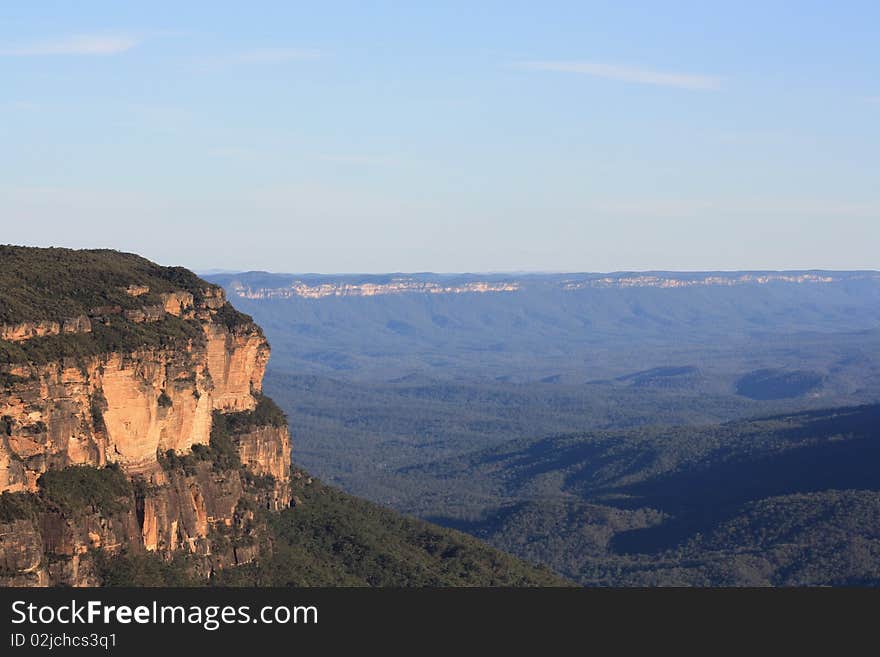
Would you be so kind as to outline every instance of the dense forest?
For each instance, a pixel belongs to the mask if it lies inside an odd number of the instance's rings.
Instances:
[[[463,457],[407,470],[413,481],[445,482],[423,495],[417,512],[438,522],[463,529],[513,553],[547,564],[584,584],[669,585],[859,585],[880,583],[880,428],[880,405],[811,412],[703,427],[647,428],[625,432],[599,432],[517,441]],[[450,505],[445,490],[467,491],[469,504]]]

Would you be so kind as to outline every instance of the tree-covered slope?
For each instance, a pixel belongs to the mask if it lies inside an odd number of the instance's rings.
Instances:
[[[456,509],[446,504],[438,487],[427,491],[422,514],[463,530],[533,562],[541,562],[586,585],[877,585],[880,577],[880,406],[873,405],[788,415],[710,427],[654,428],[628,432],[579,434],[521,441],[407,472],[409,477],[444,481],[447,489],[467,490],[471,505]]]
[[[345,493],[297,472],[293,483],[297,505],[278,514],[264,514],[261,519],[269,524],[257,557],[252,563],[214,573],[209,583],[222,586],[385,586],[408,587],[441,586],[564,586],[572,584],[546,568],[536,567],[489,546],[469,535],[405,516]],[[102,567],[106,584],[119,586],[192,585],[197,583],[188,574],[185,556],[166,563],[151,554],[123,554],[115,558],[103,558]]]

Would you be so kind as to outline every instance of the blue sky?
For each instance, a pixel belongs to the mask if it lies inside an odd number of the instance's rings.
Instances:
[[[874,2],[576,2],[129,3],[5,2],[0,5],[0,242],[116,248],[191,267],[321,272],[802,268],[880,268],[880,49],[875,45],[880,9]]]

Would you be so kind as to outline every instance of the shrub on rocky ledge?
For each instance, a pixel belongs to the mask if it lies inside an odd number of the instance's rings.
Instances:
[[[19,520],[26,520],[35,517],[42,507],[39,499],[35,494],[27,492],[5,492],[0,495],[0,522],[4,523]]]
[[[250,411],[222,414],[221,416],[229,432],[234,435],[246,433],[258,427],[263,426],[286,427],[288,423],[286,415],[272,399],[260,393],[253,394],[257,402],[255,409]]]
[[[63,513],[75,514],[90,510],[107,514],[117,513],[125,510],[128,506],[127,502],[132,493],[130,482],[117,464],[111,464],[103,468],[88,466],[73,466],[58,470],[51,470],[43,474],[38,481],[40,493],[44,500],[57,506]]]

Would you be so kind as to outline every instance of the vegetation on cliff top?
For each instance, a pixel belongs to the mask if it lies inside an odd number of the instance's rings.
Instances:
[[[108,321],[91,321],[91,332],[43,336],[16,343],[0,340],[0,364],[26,363],[43,364],[65,358],[84,358],[111,352],[127,353],[145,347],[163,348],[186,343],[199,344],[205,340],[200,322],[167,315],[159,321],[139,323],[128,320],[120,311],[162,305],[161,294],[182,290],[191,293],[197,306],[203,301],[205,290],[216,287],[183,267],[164,267],[136,255],[109,250],[75,250],[59,248],[35,248],[0,245],[0,324],[64,320],[83,315],[93,315],[100,309],[107,310]],[[232,330],[242,326],[253,326],[253,320],[227,303],[214,311],[214,321]],[[126,291],[131,285],[149,288],[148,292],[133,297]]]
[[[124,309],[133,309],[161,302],[159,294],[182,290],[192,293],[197,301],[201,299],[204,288],[214,287],[183,267],[164,267],[136,255],[110,250],[76,250],[61,248],[40,248],[0,245],[0,323],[11,323],[45,320],[60,320],[88,313],[93,308],[104,306],[119,306]],[[129,285],[148,286],[149,293],[136,297],[125,292]]]

